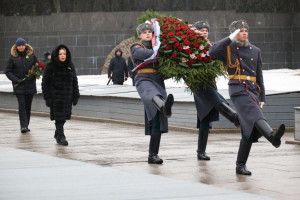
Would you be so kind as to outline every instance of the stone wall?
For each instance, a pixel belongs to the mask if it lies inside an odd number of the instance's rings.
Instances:
[[[5,69],[10,53],[10,49],[18,37],[23,37],[28,43],[32,45],[39,60],[43,60],[43,52],[51,50],[60,43],[67,45],[71,51],[73,61],[77,69],[78,75],[99,74],[105,68],[104,64],[107,57],[116,46],[122,41],[132,36],[136,27],[137,19],[141,14],[141,12],[94,12],[84,13],[64,13],[41,16],[0,16],[0,72]],[[251,42],[262,50],[262,56],[264,69],[293,68],[300,68],[300,43],[298,39],[300,36],[300,26],[299,13],[288,13],[284,14],[268,13],[237,13],[234,11],[176,11],[172,12],[161,12],[170,14],[186,20],[191,23],[201,19],[208,20],[211,26],[210,41],[216,41],[229,34],[227,26],[234,20],[241,19],[247,20],[250,25],[250,31],[249,38]],[[124,54],[125,58],[129,55]]]

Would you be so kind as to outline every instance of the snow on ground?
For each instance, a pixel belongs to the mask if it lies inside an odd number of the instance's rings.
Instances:
[[[278,91],[282,92],[295,91],[300,91],[300,69],[293,70],[289,69],[278,69],[274,70],[265,70],[263,71],[265,87],[266,90]],[[79,86],[97,85],[106,85],[108,80],[107,73],[103,75],[88,75],[78,76]],[[165,81],[166,87],[170,88],[171,87],[180,87],[184,88],[186,87],[182,81],[178,83],[174,82],[171,78]],[[217,80],[218,89],[229,89],[227,84],[228,80],[223,77],[219,77]],[[4,74],[0,74],[0,81],[5,84],[7,80],[9,84],[10,83]],[[132,85],[132,81],[130,78],[123,84],[126,85]],[[36,82],[39,87],[41,79]]]

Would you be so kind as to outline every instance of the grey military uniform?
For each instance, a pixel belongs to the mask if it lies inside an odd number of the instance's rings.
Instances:
[[[252,137],[254,143],[261,136],[254,128],[254,124],[259,120],[266,120],[259,105],[260,100],[265,102],[265,92],[262,71],[262,64],[260,52],[260,49],[249,43],[248,45],[242,46],[235,42],[232,42],[229,37],[227,37],[215,43],[210,49],[210,54],[213,59],[217,59],[222,61],[227,68],[228,76],[243,77],[239,79],[230,78],[229,83],[229,94],[232,101],[237,111],[243,135],[248,139]],[[227,46],[231,47],[230,48],[231,54],[231,64],[236,63],[236,59],[240,62],[239,67],[240,71],[237,71],[237,68],[232,68],[228,67],[227,60]],[[250,78],[255,78],[257,81],[251,81]]]
[[[200,122],[204,120],[204,117],[207,121],[205,122],[208,123],[219,120],[219,112],[215,109],[215,105],[219,102],[225,102],[227,103],[223,96],[218,93],[217,88],[215,84],[211,84],[211,85],[205,88],[199,87],[198,92],[194,93],[194,97],[197,113],[198,119],[199,117]]]
[[[166,117],[160,112],[157,109],[152,102],[153,97],[157,95],[161,96],[165,99],[167,98],[167,94],[165,88],[164,79],[160,74],[154,73],[138,73],[135,78],[136,87],[138,94],[139,94],[144,105],[145,113],[145,135],[151,135],[152,122],[158,111],[159,113],[160,130],[162,134],[168,132],[168,121]],[[143,43],[146,47],[145,49],[142,45],[136,43],[131,46],[131,51],[132,57],[134,64],[138,65],[144,61],[145,59],[150,57],[153,53],[152,47],[147,47],[147,44]],[[142,69],[149,68],[153,69],[154,65],[153,63],[146,65]]]

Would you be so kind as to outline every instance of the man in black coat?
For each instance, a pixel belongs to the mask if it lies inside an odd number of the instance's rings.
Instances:
[[[128,71],[125,59],[123,58],[122,57],[122,53],[121,49],[117,49],[115,52],[115,58],[112,58],[109,65],[108,70],[108,78],[111,79],[112,79],[114,85],[123,85],[125,79],[125,81],[127,81],[128,75]],[[125,73],[125,77],[124,79],[124,75]]]
[[[25,79],[26,76],[29,70],[37,63],[37,59],[33,52],[33,48],[28,44],[26,42],[23,38],[18,38],[15,45],[11,49],[11,56],[9,60],[6,68],[5,73],[8,79],[12,81],[14,93],[17,97],[19,108],[19,116],[21,128],[21,132],[24,133],[31,131],[28,127],[30,120],[31,107],[34,93],[37,93],[36,84],[36,80],[29,80]]]

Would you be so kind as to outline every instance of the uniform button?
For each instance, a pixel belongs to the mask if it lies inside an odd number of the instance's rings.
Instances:
[[[252,47],[249,48],[252,49]]]
[[[243,73],[245,71],[243,68]]]
[[[253,61],[253,58],[251,58],[251,61]]]
[[[242,60],[242,58],[239,59]]]
[[[236,48],[239,49],[239,47]]]
[[[254,82],[251,83],[254,85]]]
[[[243,81],[243,84],[245,84],[245,81]]]
[[[254,72],[254,70],[251,71]]]

